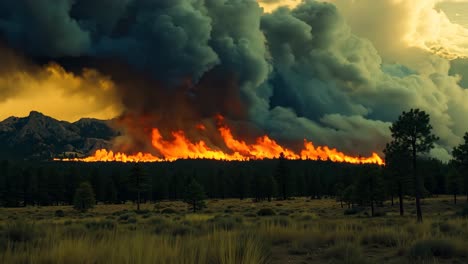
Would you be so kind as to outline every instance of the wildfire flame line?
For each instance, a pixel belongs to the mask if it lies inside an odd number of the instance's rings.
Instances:
[[[291,150],[280,145],[274,140],[265,135],[258,138],[254,144],[249,144],[241,140],[235,139],[230,128],[221,123],[223,117],[219,117],[218,130],[227,148],[231,150],[230,154],[220,150],[211,148],[202,140],[195,142],[191,142],[185,135],[184,131],[178,131],[172,132],[172,140],[165,140],[157,128],[152,129],[152,145],[163,157],[159,157],[149,153],[139,153],[132,155],[102,149],[98,150],[91,156],[83,158],[63,159],[55,159],[62,161],[99,162],[153,162],[174,161],[180,159],[207,159],[233,161],[240,161],[270,159],[278,158],[282,152],[285,158],[293,160],[305,159],[316,160],[329,160],[335,162],[342,162],[358,164],[373,164],[384,165],[384,162],[378,154],[374,153],[369,157],[361,157],[349,156],[335,149],[324,146],[315,147],[312,142],[304,140],[304,148],[298,153]],[[206,128],[202,125],[197,125],[198,128]]]

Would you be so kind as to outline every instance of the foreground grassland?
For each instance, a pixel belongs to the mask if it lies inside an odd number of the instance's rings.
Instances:
[[[0,208],[0,263],[214,263],[409,263],[468,263],[468,218],[459,215],[466,202],[461,200],[460,205],[453,205],[449,197],[438,197],[423,200],[424,224],[417,224],[414,220],[414,201],[406,201],[407,216],[399,217],[397,203],[393,207],[388,204],[378,208],[379,217],[370,218],[366,210],[355,213],[350,209],[346,215],[340,205],[331,199],[311,200],[304,198],[296,198],[291,200],[254,203],[250,200],[208,200],[206,210],[196,214],[189,213],[186,205],[180,202],[163,202],[156,204],[144,204],[141,211],[137,213],[133,204],[117,205],[100,205],[86,213],[75,212],[71,207],[32,207],[12,209]]]

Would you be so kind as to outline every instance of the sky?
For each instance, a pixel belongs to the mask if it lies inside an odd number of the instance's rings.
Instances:
[[[259,131],[282,141],[312,140],[318,144],[333,146],[352,153],[367,155],[373,151],[383,149],[390,136],[388,127],[402,111],[417,107],[429,112],[435,133],[441,138],[430,155],[448,161],[451,148],[460,143],[463,135],[468,129],[468,124],[465,120],[468,113],[468,0],[328,0],[324,2],[309,0],[166,0],[47,1],[1,2],[0,8],[0,120],[12,116],[26,116],[32,109],[62,120],[75,121],[83,117],[107,119],[119,116],[129,124],[129,133],[139,134],[134,127],[163,126],[173,129],[184,129],[186,125],[206,119],[220,113],[239,126],[239,131]]]

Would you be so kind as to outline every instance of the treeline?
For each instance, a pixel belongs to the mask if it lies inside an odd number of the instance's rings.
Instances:
[[[193,179],[201,185],[208,198],[236,198],[241,199],[252,198],[258,201],[303,196],[319,199],[323,197],[335,197],[346,205],[370,205],[371,201],[395,200],[401,188],[404,195],[413,195],[411,178],[407,178],[400,187],[400,178],[381,167],[374,165],[357,165],[324,161],[278,159],[272,160],[241,162],[228,162],[208,160],[182,160],[164,163],[141,163],[137,165],[128,163],[83,163],[61,162],[34,162],[0,161],[0,206],[15,207],[33,205],[72,205],[76,189],[83,182],[89,182],[95,194],[96,201],[102,203],[122,203],[128,201],[136,201],[138,192],[142,201],[173,200],[184,199],[188,186]],[[464,183],[453,184],[453,171],[450,166],[434,159],[427,159],[419,161],[420,167],[419,173],[424,180],[424,196],[431,195],[468,192],[468,184]],[[136,165],[142,173],[137,186],[134,173]]]
[[[5,161],[0,164],[0,203],[4,206],[12,206],[72,204],[78,184],[89,181],[97,202],[112,203],[120,203],[130,200],[137,202],[138,208],[141,201],[153,201],[167,199],[191,201],[195,212],[199,200],[205,198],[253,198],[257,201],[277,199],[287,199],[292,196],[307,196],[313,199],[319,199],[324,196],[333,196],[344,206],[352,207],[356,205],[371,207],[372,217],[375,212],[375,207],[381,205],[384,200],[391,200],[392,206],[397,198],[400,210],[400,215],[404,215],[404,196],[409,195],[415,198],[417,220],[422,223],[421,199],[434,194],[452,194],[456,203],[458,194],[465,194],[468,202],[468,131],[464,137],[464,142],[452,150],[453,159],[447,165],[435,159],[424,158],[434,147],[439,138],[433,133],[429,115],[418,109],[412,109],[408,112],[403,112],[390,127],[392,138],[384,150],[386,165],[381,167],[374,165],[355,165],[325,161],[297,160],[287,160],[282,156],[276,160],[251,161],[247,162],[229,162],[206,160],[182,160],[166,163],[149,163],[133,164],[111,163],[13,163]],[[83,189],[89,189],[85,183]]]

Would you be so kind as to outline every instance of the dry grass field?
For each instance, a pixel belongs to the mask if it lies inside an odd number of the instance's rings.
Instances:
[[[69,206],[35,207],[0,209],[0,263],[214,263],[357,263],[468,263],[468,218],[461,213],[466,202],[461,200],[460,205],[454,205],[448,196],[424,199],[423,204],[424,222],[417,225],[414,215],[414,201],[406,200],[406,217],[398,216],[398,205],[385,204],[378,208],[378,217],[369,218],[369,210],[348,210],[332,199],[311,200],[304,198],[296,198],[286,201],[254,202],[250,199],[207,200],[207,209],[195,214],[189,212],[187,205],[181,202],[165,201],[155,204],[144,204],[140,212],[135,212],[136,206],[130,203],[118,205],[99,205],[86,213],[79,213]]]

